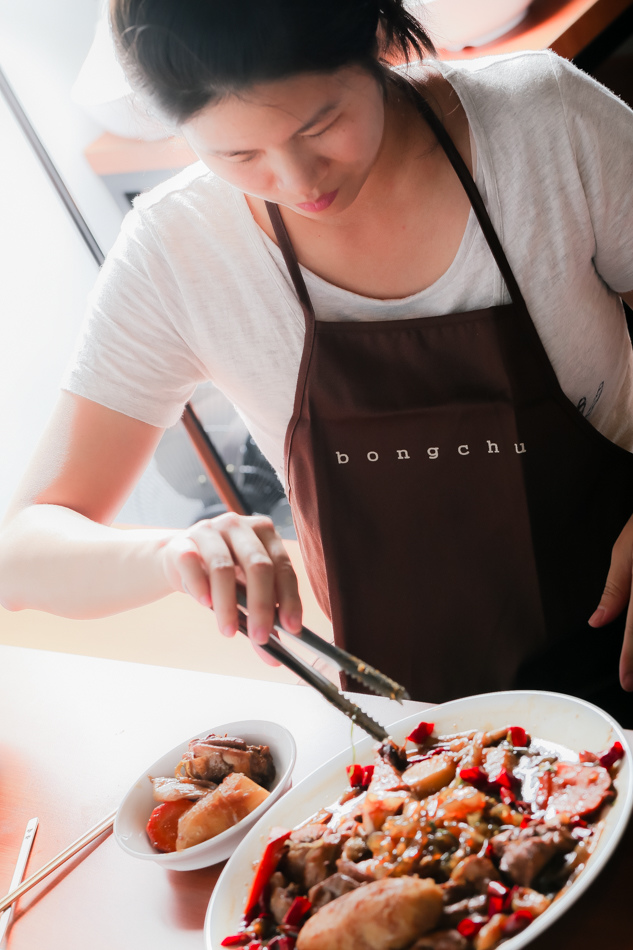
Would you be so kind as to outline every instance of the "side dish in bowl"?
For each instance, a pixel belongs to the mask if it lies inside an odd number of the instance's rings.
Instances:
[[[275,723],[262,721],[243,721],[224,724],[181,743],[146,769],[125,797],[117,813],[114,826],[115,837],[122,848],[135,857],[153,861],[169,869],[190,870],[210,865],[226,859],[253,824],[290,786],[296,752],[293,738],[285,728]]]
[[[433,709],[435,723],[419,722],[396,741],[383,744],[348,767],[348,785],[334,801],[322,798],[317,812],[271,831],[251,882],[238,926],[221,934],[217,925],[237,916],[212,910],[225,896],[221,878],[207,920],[207,947],[231,946],[260,950],[467,950],[519,947],[543,930],[590,881],[612,849],[631,809],[630,765],[618,726],[588,704],[552,694],[521,694],[517,715],[542,698],[570,718],[565,730],[542,714],[501,721],[497,715],[473,715],[474,728],[464,728],[464,718],[445,713],[466,700]],[[582,740],[584,732],[589,741],[606,740],[598,751],[587,751],[569,738]],[[574,723],[580,709],[591,729]],[[269,818],[281,826],[279,806]],[[340,782],[343,763],[339,755],[335,761]]]

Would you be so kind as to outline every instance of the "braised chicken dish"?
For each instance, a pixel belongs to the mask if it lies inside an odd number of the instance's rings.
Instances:
[[[401,748],[390,740],[376,748],[373,765],[348,767],[349,785],[339,799],[293,830],[274,829],[254,874],[240,930],[224,939],[221,946],[279,950],[436,950],[490,950],[531,924],[580,873],[599,837],[603,808],[616,797],[613,780],[624,751],[619,741],[603,753],[575,753],[529,735],[519,726],[434,737],[432,723],[420,723]]]
[[[268,746],[249,745],[241,738],[222,737],[211,734],[204,739],[191,740],[187,751],[176,767],[174,776],[151,778],[154,799],[160,803],[152,812],[147,825],[147,833],[153,847],[162,852],[180,851],[212,838],[236,824],[266,799],[275,776],[275,766]]]

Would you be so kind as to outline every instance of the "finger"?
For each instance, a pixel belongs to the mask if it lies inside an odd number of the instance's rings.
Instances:
[[[242,569],[246,582],[248,616],[247,623],[249,637],[256,643],[266,643],[273,627],[276,603],[273,562],[260,538],[254,530],[253,521],[258,520],[236,516],[223,516],[222,535],[233,555],[233,559]]]
[[[633,602],[629,606],[620,660],[620,668],[619,672],[622,688],[630,692],[633,691]]]
[[[236,588],[235,567],[232,552],[213,521],[204,521],[195,526],[192,533],[203,559],[208,575],[212,605],[220,631],[224,636],[233,637],[238,629],[238,615],[236,601]]]
[[[185,535],[179,535],[170,542],[170,560],[176,580],[175,587],[179,587],[183,592],[187,593],[203,605],[207,607],[211,606],[211,601],[208,578],[200,551],[192,538]]]
[[[628,547],[616,545],[614,548],[610,567],[602,596],[599,605],[588,621],[591,626],[600,627],[614,620],[627,606],[631,592],[632,581],[631,572],[631,553]]]
[[[257,654],[266,664],[270,666],[277,667],[281,665],[274,657],[269,654],[259,645],[252,640],[250,641],[251,645]]]
[[[264,545],[273,564],[276,601],[279,606],[279,619],[284,629],[292,633],[298,633],[302,626],[302,605],[298,588],[297,577],[283,542],[270,519],[260,519],[261,523],[255,525],[254,529]]]

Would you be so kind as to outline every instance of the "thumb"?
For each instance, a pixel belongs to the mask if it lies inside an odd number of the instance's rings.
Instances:
[[[625,609],[628,604],[631,593],[632,580],[631,573],[631,557],[629,551],[626,556],[614,549],[610,567],[601,599],[597,608],[589,619],[588,624],[593,627],[601,627],[611,622]]]

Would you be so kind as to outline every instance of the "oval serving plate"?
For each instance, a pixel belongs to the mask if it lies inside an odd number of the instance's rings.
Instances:
[[[410,729],[426,718],[435,722],[435,733],[444,734],[470,729],[489,730],[507,725],[523,726],[532,735],[578,752],[586,749],[597,752],[606,749],[615,741],[620,741],[627,751],[614,782],[618,796],[605,814],[603,831],[585,868],[574,883],[540,916],[524,931],[502,942],[503,950],[519,950],[543,932],[573,904],[595,879],[611,856],[627,825],[633,806],[633,786],[631,770],[631,753],[622,730],[610,716],[591,704],[562,694],[528,690],[491,693],[468,697],[424,710],[402,720],[391,727],[391,733],[396,742],[403,742]],[[337,799],[347,786],[346,767],[351,761],[351,749],[346,749],[308,776],[270,809],[245,837],[224,869],[213,892],[205,920],[205,942],[207,950],[220,950],[222,939],[238,930],[246,897],[253,875],[253,866],[260,858],[269,830],[276,826],[292,828]],[[372,761],[375,742],[367,736],[355,744],[356,761],[363,765]]]

